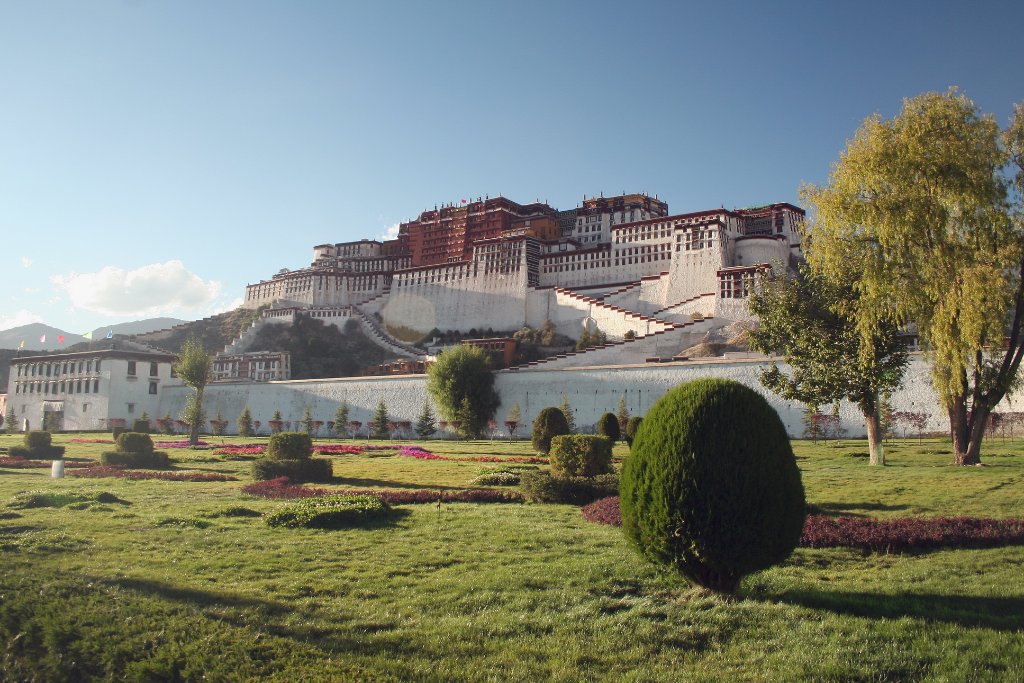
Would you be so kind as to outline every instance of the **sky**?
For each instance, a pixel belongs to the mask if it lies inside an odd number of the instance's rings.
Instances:
[[[896,115],[904,98],[957,86],[1005,126],[1015,102],[1024,101],[1024,59],[1018,50],[1024,2],[597,2],[384,1],[0,0],[0,330],[40,321],[77,334],[108,324],[156,316],[196,319],[238,306],[246,285],[311,263],[313,245],[385,236],[429,207],[487,195],[572,209],[587,195],[647,192],[668,202],[670,213],[798,200],[800,183],[825,183],[834,161],[865,117]]]

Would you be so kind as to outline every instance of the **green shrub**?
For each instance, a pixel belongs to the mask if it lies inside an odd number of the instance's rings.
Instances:
[[[120,435],[127,432],[128,430],[126,427],[116,426],[112,428],[112,437],[115,441]]]
[[[631,449],[638,430],[643,421],[643,418],[639,416],[634,416],[629,419],[626,426],[624,437]]]
[[[100,454],[100,465],[117,466],[132,469],[166,469],[170,464],[168,453],[157,451],[138,453],[118,451],[108,451]]]
[[[150,431],[150,424],[148,419],[137,419],[133,421],[132,432],[139,433],[148,434]]]
[[[266,458],[294,460],[311,458],[312,453],[312,441],[310,435],[305,432],[279,432],[271,436],[266,453]]]
[[[154,447],[152,439],[148,433],[130,432],[126,432],[119,435],[116,440],[117,446],[117,451],[125,453],[136,453],[145,454],[152,453]]]
[[[305,498],[289,504],[267,517],[266,522],[269,526],[282,527],[340,528],[354,526],[386,515],[391,508],[378,497],[366,495],[331,495]]]
[[[520,489],[526,501],[536,503],[564,503],[578,505],[584,505],[601,498],[616,494],[619,489],[619,480],[616,474],[605,474],[594,477],[571,477],[557,478],[545,471],[521,472],[520,479]]]
[[[496,472],[491,472],[480,474],[469,482],[472,486],[517,486],[520,482],[520,474],[515,472],[505,471],[500,471]]]
[[[547,407],[542,410],[534,420],[532,432],[532,445],[537,452],[547,454],[550,449],[550,442],[553,437],[570,433],[569,427],[563,412],[558,407]]]
[[[605,436],[583,435],[572,434],[552,437],[549,458],[551,475],[557,478],[572,477],[591,477],[612,472],[612,441]]]
[[[330,459],[324,458],[307,458],[289,459],[264,457],[254,461],[252,465],[253,477],[257,480],[268,480],[283,476],[287,477],[294,482],[326,482],[331,480],[333,475],[332,463]]]
[[[694,583],[716,591],[732,593],[745,575],[785,560],[799,541],[805,514],[805,500],[800,475],[783,423],[765,399],[751,389],[731,380],[708,379],[691,382],[672,389],[651,408],[641,429],[636,432],[631,454],[624,465],[620,490],[623,530],[644,556],[655,562],[672,566]]]
[[[24,436],[24,443],[27,448],[32,451],[38,448],[50,447],[52,443],[52,437],[49,431],[27,431]]]
[[[49,459],[54,460],[63,459],[65,451],[65,446],[56,446],[50,445],[32,449],[21,446],[11,446],[8,450],[8,455],[12,457],[19,457],[31,460],[45,460]]]
[[[599,419],[597,423],[597,433],[610,439],[613,443],[617,441],[621,438],[621,428],[618,419],[614,413],[606,412]]]

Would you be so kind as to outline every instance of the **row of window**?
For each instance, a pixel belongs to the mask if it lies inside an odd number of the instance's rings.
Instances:
[[[15,382],[15,394],[62,394],[99,393],[99,378],[88,379],[66,380],[43,382]],[[150,393],[156,393],[152,389]]]
[[[127,366],[127,375],[132,377],[137,376],[137,361],[128,361]],[[149,365],[149,377],[158,377],[158,363],[152,361]],[[173,375],[173,365],[172,367],[172,377]],[[98,362],[97,364],[97,370],[98,368]]]
[[[55,376],[73,374],[92,373],[94,362],[96,372],[100,372],[101,364],[100,359],[90,360],[21,364],[17,365],[16,377]]]

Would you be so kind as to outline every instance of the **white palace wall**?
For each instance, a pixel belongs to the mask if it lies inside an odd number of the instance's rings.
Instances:
[[[545,407],[558,405],[564,392],[576,412],[577,425],[592,426],[604,412],[615,411],[622,395],[633,415],[644,415],[654,402],[675,385],[701,377],[720,377],[738,380],[763,394],[780,415],[790,436],[802,435],[802,405],[782,400],[762,388],[758,380],[758,371],[767,365],[767,360],[718,360],[702,362],[669,363],[638,366],[590,367],[496,373],[496,386],[502,401],[496,418],[501,422],[515,402],[521,407],[525,436],[536,414]],[[351,420],[370,422],[379,401],[384,400],[392,420],[415,421],[427,398],[425,375],[354,378],[208,385],[204,404],[208,415],[219,411],[231,422],[231,431],[238,415],[247,404],[254,419],[266,424],[276,409],[281,411],[283,420],[300,421],[308,405],[315,419],[330,421],[341,401],[348,401]],[[927,365],[918,354],[913,356],[902,388],[891,397],[895,411],[927,412],[931,416],[925,431],[944,432],[949,424],[932,388]],[[160,410],[150,415],[179,414],[190,389],[170,386],[162,389]],[[854,406],[843,403],[840,415],[850,437],[863,437],[865,432],[862,418]]]

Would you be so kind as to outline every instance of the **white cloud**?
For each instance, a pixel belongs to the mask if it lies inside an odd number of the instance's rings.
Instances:
[[[21,263],[23,267],[27,269],[31,267],[33,263],[33,262],[30,258],[26,257],[22,256],[24,257],[21,257]]]
[[[384,240],[388,240],[397,239],[399,232],[399,222],[394,224],[386,227],[384,234],[379,237],[379,239]]]
[[[0,317],[0,330],[5,330],[33,323],[39,323],[44,321],[42,317],[27,310],[23,309],[18,311],[13,315]]]
[[[221,291],[221,282],[205,281],[185,268],[181,261],[173,260],[165,263],[150,264],[131,271],[109,266],[93,273],[74,273],[52,277],[51,281],[66,292],[75,307],[94,312],[117,316],[147,316],[166,315],[183,310],[194,310],[209,304]]]
[[[240,307],[244,302],[244,297],[238,297],[227,301],[223,300],[214,303],[210,311],[207,315],[215,315],[226,312],[232,311]]]

